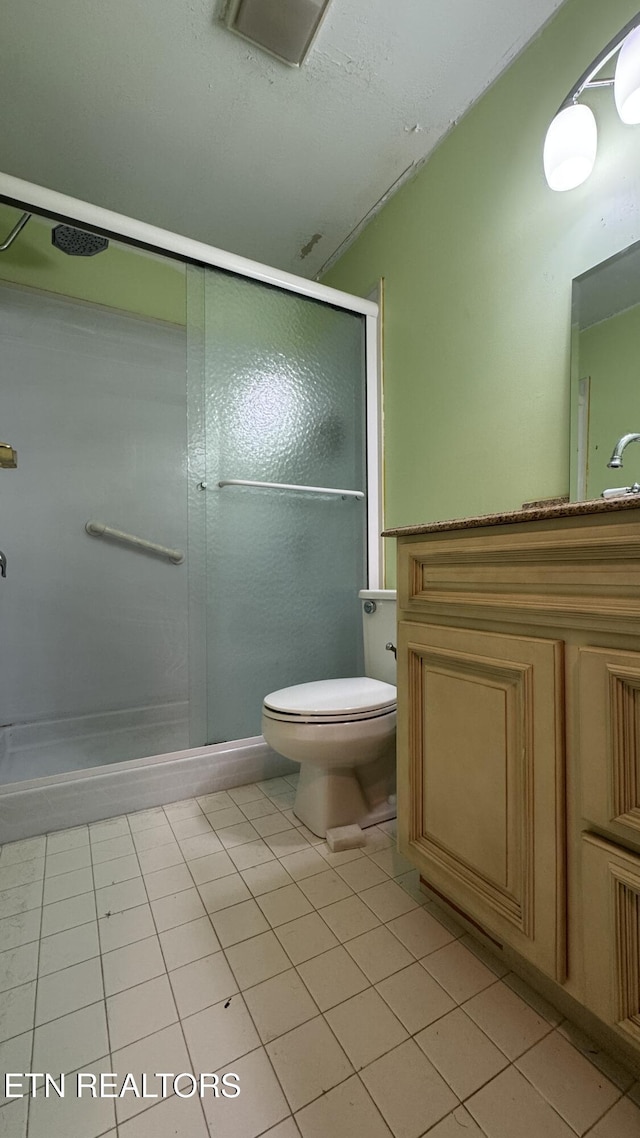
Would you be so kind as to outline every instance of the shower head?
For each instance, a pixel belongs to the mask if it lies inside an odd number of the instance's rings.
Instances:
[[[86,257],[93,256],[107,249],[109,243],[107,239],[69,225],[59,224],[52,229],[51,237],[53,245],[61,251],[69,255]]]
[[[51,231],[52,244],[61,251],[69,255],[86,257],[95,255],[107,249],[109,244],[108,239],[104,238],[69,225],[58,224]],[[32,215],[25,211],[6,238],[0,245],[0,253],[7,251],[30,219]]]

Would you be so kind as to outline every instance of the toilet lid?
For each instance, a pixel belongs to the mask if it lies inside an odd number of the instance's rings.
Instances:
[[[278,712],[298,716],[355,715],[395,708],[397,689],[391,684],[365,677],[316,681],[281,689],[267,695],[264,700],[265,707]]]

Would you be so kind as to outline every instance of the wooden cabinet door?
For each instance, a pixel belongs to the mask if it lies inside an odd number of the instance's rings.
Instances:
[[[585,1004],[600,1018],[640,1044],[640,857],[591,834],[584,834],[582,856],[584,950],[585,962]]]
[[[419,869],[426,882],[438,890],[499,941],[510,945],[548,975],[562,981],[566,966],[565,940],[563,646],[560,641],[404,622],[399,625],[398,656],[398,813],[401,850]]]
[[[613,832],[615,836],[640,844],[640,652],[585,647],[579,651],[579,674],[580,772],[583,816],[587,821]]]

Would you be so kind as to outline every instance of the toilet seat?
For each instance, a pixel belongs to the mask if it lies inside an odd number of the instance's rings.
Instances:
[[[357,677],[317,681],[278,690],[265,696],[262,713],[269,719],[292,722],[321,724],[355,722],[396,713],[396,689],[393,685],[366,677]]]

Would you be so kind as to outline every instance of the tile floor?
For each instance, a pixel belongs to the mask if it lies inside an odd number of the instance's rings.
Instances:
[[[416,874],[395,850],[393,823],[369,830],[365,849],[334,854],[299,823],[292,812],[295,776],[235,789],[5,846],[0,853],[0,1066],[3,1071],[106,1072],[148,1074],[148,1094],[160,1090],[154,1072],[235,1072],[241,1081],[239,1098],[44,1098],[0,1099],[0,1138],[258,1138],[461,1138],[639,1138],[640,1085],[480,948],[418,892]]]

